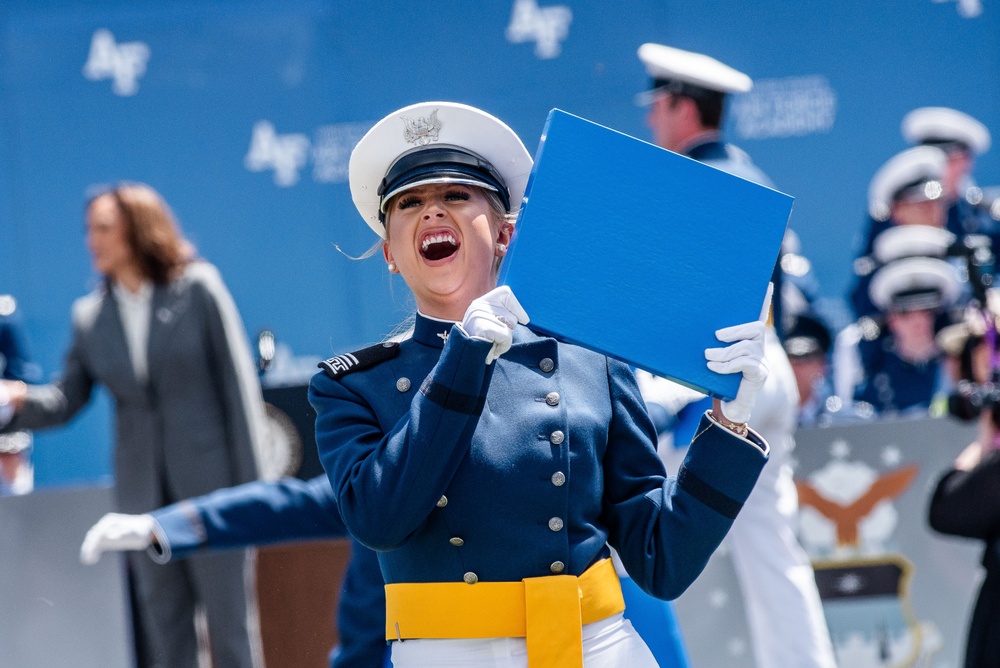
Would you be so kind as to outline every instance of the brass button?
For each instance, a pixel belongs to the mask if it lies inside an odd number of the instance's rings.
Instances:
[[[554,368],[554,363],[552,359],[547,357],[540,360],[539,365],[540,370],[546,373],[551,372]]]
[[[557,574],[563,572],[565,568],[565,564],[561,561],[554,561],[550,566],[550,572]]]
[[[560,401],[560,396],[558,392],[550,392],[545,396],[545,401],[548,405],[553,407],[558,405]]]
[[[459,547],[464,546],[464,540],[459,537],[453,537],[449,539],[449,543],[454,546]]]
[[[551,433],[549,441],[554,445],[559,445],[563,443],[565,438],[564,433],[560,430],[556,430]]]
[[[402,377],[397,380],[396,385],[397,390],[401,392],[407,392],[411,387],[411,382],[407,377]]]
[[[559,531],[563,528],[564,524],[562,519],[558,517],[552,517],[548,522],[548,526],[554,533]]]
[[[444,507],[448,504],[448,500],[446,496],[442,495],[438,501],[436,505],[439,507],[443,508]]]
[[[478,576],[473,572],[466,572],[463,577],[464,581],[468,584],[476,584],[478,581]]]
[[[551,481],[553,485],[558,487],[564,485],[566,478],[564,472],[555,472],[551,477]]]

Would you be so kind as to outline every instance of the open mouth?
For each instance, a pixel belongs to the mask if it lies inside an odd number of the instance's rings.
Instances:
[[[459,248],[459,245],[452,233],[445,232],[427,235],[421,242],[421,255],[426,259],[430,261],[435,261],[444,259],[456,253]]]

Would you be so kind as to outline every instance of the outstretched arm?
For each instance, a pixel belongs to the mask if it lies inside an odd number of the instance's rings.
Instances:
[[[271,482],[255,482],[217,491],[165,507],[146,515],[127,515],[108,513],[89,530],[81,548],[81,561],[94,564],[105,551],[149,549],[151,557],[160,562],[183,558],[203,549],[225,549],[313,539],[341,538],[347,533],[336,507],[326,475],[308,481],[286,478]]]

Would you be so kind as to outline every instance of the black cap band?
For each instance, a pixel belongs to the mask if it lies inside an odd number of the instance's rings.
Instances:
[[[888,307],[888,311],[905,312],[924,310],[936,310],[942,306],[944,301],[941,290],[930,288],[917,288],[898,292],[892,296]]]
[[[932,146],[942,149],[947,153],[956,151],[960,151],[968,153],[973,153],[972,148],[967,144],[960,140],[952,138],[928,137],[922,140],[920,144]]]
[[[665,78],[654,78],[650,88],[651,91],[661,91],[668,94],[675,94],[701,100],[717,100],[721,101],[724,97],[725,93],[675,79]]]
[[[795,336],[786,339],[784,346],[786,354],[789,358],[798,359],[822,355],[827,352],[818,339],[810,336]]]
[[[893,203],[906,200],[918,200],[923,201],[939,199],[943,193],[943,187],[940,181],[925,176],[899,187],[892,196]]]
[[[379,187],[377,193],[380,197],[379,217],[381,222],[385,223],[384,208],[387,198],[408,184],[437,177],[473,180],[496,191],[500,197],[506,211],[510,213],[510,197],[509,192],[501,176],[489,161],[469,151],[455,146],[439,145],[433,147],[416,149],[403,154],[391,165]]]

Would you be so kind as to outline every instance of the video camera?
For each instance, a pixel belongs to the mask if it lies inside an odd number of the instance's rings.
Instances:
[[[994,326],[992,334],[987,334],[985,324],[979,332],[970,332],[961,355],[961,365],[963,380],[959,381],[948,399],[948,409],[950,414],[963,421],[976,420],[984,409],[988,409],[995,424],[1000,428],[1000,368],[991,368],[991,381],[977,384],[973,376],[972,363],[972,351],[982,339],[991,340],[996,347],[999,335]],[[988,320],[996,324],[1000,310],[1000,289],[994,286],[995,259],[991,236],[984,234],[968,234],[950,247],[947,256],[963,258],[968,274],[968,279],[976,304],[981,312],[983,324]]]
[[[984,409],[990,410],[992,419],[996,425],[1000,427],[1000,385],[994,382],[979,384],[966,380],[961,380],[957,385],[955,389],[948,397],[948,407],[949,413],[960,420],[968,422],[977,419]]]

